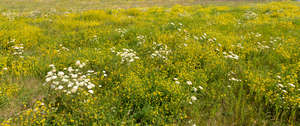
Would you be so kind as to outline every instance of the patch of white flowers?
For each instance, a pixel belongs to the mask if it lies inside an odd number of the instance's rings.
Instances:
[[[241,82],[241,80],[233,77],[228,80],[232,81]]]
[[[261,44],[266,42],[265,41],[261,42],[263,43],[257,42],[258,46],[258,48],[263,49],[269,49],[270,47],[266,45]]]
[[[48,85],[53,89],[57,91],[61,91],[67,94],[67,95],[76,93],[80,90],[82,91],[86,91],[93,95],[94,92],[95,84],[91,82],[90,77],[93,75],[98,74],[92,70],[89,70],[85,72],[80,68],[83,68],[85,65],[85,63],[81,63],[80,61],[76,61],[76,68],[71,67],[65,68],[61,71],[57,71],[56,67],[52,64],[48,66],[52,68],[52,70],[47,73],[44,85]]]
[[[21,14],[16,12],[9,11],[7,12],[3,12],[0,14],[6,17],[11,21],[15,20],[15,18],[21,16]]]
[[[114,53],[116,53],[116,55],[121,57],[122,59],[121,58],[121,63],[125,63],[125,62],[129,63],[133,62],[138,59],[140,58],[136,55],[136,52],[131,49],[129,49],[123,48],[121,51],[117,52],[119,51],[115,51],[115,48],[111,48],[111,51]]]
[[[238,60],[239,58],[239,56],[230,51],[227,53],[228,52],[223,52],[224,57],[227,58]]]
[[[191,96],[191,102],[190,100],[189,104],[193,104],[194,101],[197,101],[197,97],[195,96]]]
[[[123,28],[119,28],[115,30],[116,32],[120,33],[120,37],[124,37],[125,35],[128,31],[127,29]]]
[[[4,68],[0,68],[0,76],[4,74],[3,73],[7,72],[8,70],[8,68],[6,67],[2,67]]]
[[[21,58],[24,58],[23,53],[24,53],[24,49],[23,44],[14,44],[16,45],[12,46],[13,50],[13,55],[18,56]]]
[[[254,19],[259,15],[252,11],[247,11],[244,13],[244,17],[249,20],[250,19]]]
[[[57,51],[60,55],[62,53],[60,52],[69,51],[69,49],[65,47],[61,44],[60,43],[59,48]]]
[[[258,38],[262,36],[262,34],[253,32],[251,32],[247,34],[249,35],[249,36]]]
[[[183,27],[183,24],[181,23],[177,23],[171,22],[168,24],[172,27],[177,29],[177,31],[181,32]]]
[[[137,44],[140,45],[144,44],[146,40],[145,37],[146,36],[140,35],[137,36],[138,42]]]
[[[180,84],[180,81],[178,81],[178,78],[173,78],[173,79],[175,82],[175,84]]]
[[[242,80],[232,76],[237,76],[235,75],[237,74],[232,71],[227,74],[229,78],[229,81],[241,82]]]
[[[232,45],[232,47],[236,47],[242,49],[244,48],[241,43],[237,43],[236,45]]]
[[[192,89],[192,93],[197,93],[197,91],[199,91],[200,89],[200,91],[204,89],[202,86],[197,86],[199,87],[191,87]],[[190,95],[192,96],[188,98],[191,100],[187,103],[192,104],[193,104],[193,102],[197,101],[197,97],[195,95]],[[173,78],[173,79],[175,82],[175,84],[179,85],[180,83],[179,79],[177,78]],[[187,80],[186,83],[188,86],[192,86],[193,84],[193,82],[189,80]]]
[[[6,71],[9,69],[6,67],[5,67],[1,70]]]
[[[168,49],[167,45],[162,44],[158,44],[155,42],[153,42],[153,47],[151,47],[155,50],[154,51],[151,55],[152,58],[159,57],[157,58],[161,58],[165,60],[169,58],[167,58],[168,56],[171,52],[172,51]]]

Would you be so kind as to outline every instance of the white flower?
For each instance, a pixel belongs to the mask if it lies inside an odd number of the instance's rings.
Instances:
[[[101,85],[97,86],[101,88],[103,86]]]
[[[203,90],[203,87],[201,86],[199,86],[199,89]]]
[[[84,82],[86,82],[86,83],[90,81],[90,79],[85,79]]]
[[[63,78],[65,79],[62,79],[63,82],[68,82],[70,80]]]
[[[86,87],[89,89],[94,88],[96,86],[94,84],[90,84]]]
[[[176,81],[179,79],[175,78],[173,79]]]
[[[89,73],[93,73],[95,71],[91,70],[86,71]]]
[[[240,81],[242,80],[234,78],[233,77],[228,80],[233,81],[241,82]]]
[[[53,67],[52,72],[54,72],[55,74],[56,70],[55,67],[54,69]]]
[[[197,92],[197,88],[193,87],[193,91],[196,92]]]
[[[196,101],[197,99],[197,97],[193,96],[191,96],[192,101]]]
[[[285,87],[283,85],[279,83],[278,86],[282,88]]]
[[[107,74],[102,75],[105,77],[107,77]]]
[[[8,70],[8,68],[4,67],[6,68],[3,68],[4,71]]]
[[[74,83],[70,82],[68,85],[68,87],[72,87]]]
[[[73,78],[77,78],[79,76],[76,74],[71,74],[72,79]]]
[[[64,86],[60,85],[58,87],[59,90],[63,89],[63,87]]]
[[[68,67],[68,72],[70,72],[74,71],[72,67]]]
[[[86,84],[84,82],[80,82],[79,81],[78,86],[82,86]]]
[[[180,82],[179,81],[175,81],[176,84],[180,84]]]
[[[58,85],[60,83],[58,81],[54,81],[53,84]]]
[[[52,76],[53,75],[53,71],[52,73],[51,71],[47,73],[47,76]]]
[[[51,64],[48,66],[54,68],[56,66],[53,64]]]
[[[82,68],[87,64],[83,63],[78,66],[81,68]]]
[[[56,79],[58,77],[56,76],[52,76],[52,80]]]
[[[73,93],[74,93],[78,90],[78,86],[74,86],[71,91]]]
[[[295,87],[295,85],[291,83],[288,83],[290,86]]]
[[[48,79],[47,77],[45,81],[48,82],[52,80],[52,78],[50,76]]]
[[[59,71],[57,75],[61,77],[64,76],[64,72],[60,71]]]
[[[192,82],[190,81],[185,82],[189,85],[192,85]]]
[[[93,94],[95,92],[92,90],[88,90],[89,93]]]
[[[129,62],[133,62],[134,60],[135,59],[130,59]]]
[[[79,78],[84,79],[86,78],[86,75],[83,75]],[[81,74],[80,72],[79,74]]]
[[[80,66],[81,64],[79,60],[77,60],[75,64],[75,65]]]

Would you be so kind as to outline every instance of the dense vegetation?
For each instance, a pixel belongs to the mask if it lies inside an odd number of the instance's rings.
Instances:
[[[171,8],[156,7],[142,8],[92,10],[75,13],[57,14],[51,11],[44,13],[31,13],[27,15],[17,16],[6,13],[0,14],[0,125],[132,125],[136,124],[145,125],[290,125],[299,125],[300,91],[300,6],[290,2],[273,2],[251,6],[182,6],[178,5]]]

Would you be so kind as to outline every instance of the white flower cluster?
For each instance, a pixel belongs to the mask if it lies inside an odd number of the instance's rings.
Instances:
[[[69,51],[69,49],[65,47],[61,44],[60,43],[59,48],[57,51],[60,55],[61,53],[61,52],[65,51]]]
[[[167,59],[167,57],[171,52],[172,51],[168,49],[167,45],[161,44],[157,44],[155,41],[153,44],[153,49],[155,50],[151,55],[152,58],[158,57],[163,59]]]
[[[177,29],[180,33],[182,30],[183,24],[181,23],[176,24],[173,22],[169,23],[169,25],[171,25],[173,27],[177,28]]]
[[[244,48],[241,43],[237,43],[236,45],[232,45],[232,47],[237,47],[241,49],[243,49]]]
[[[194,36],[194,38],[196,41],[200,39],[201,40],[207,40],[209,42],[216,42],[217,39],[214,37],[210,37],[205,33],[203,33],[200,37],[196,36]]]
[[[15,43],[16,39],[12,39],[12,40],[8,42],[8,44],[13,43]]]
[[[248,33],[249,36],[252,36],[258,38],[262,36],[262,34],[258,33],[250,32],[250,34]]]
[[[223,53],[224,57],[227,58],[238,60],[239,58],[239,56],[230,51],[228,53],[224,52]]]
[[[233,81],[240,82],[243,81],[234,77],[231,76],[237,76],[235,75],[237,74],[232,71],[227,74],[229,78],[229,81]]]
[[[67,94],[68,95],[77,93],[78,90],[85,90],[90,93],[93,94],[94,92],[93,90],[95,86],[96,85],[92,83],[90,79],[89,79],[91,75],[95,74],[97,73],[92,70],[88,70],[87,72],[84,72],[80,69],[83,68],[85,65],[85,63],[81,63],[80,61],[77,61],[75,65],[79,68],[77,69],[78,68],[75,69],[71,67],[65,68],[64,67],[63,71],[57,71],[55,65],[51,64],[52,65],[48,65],[53,69],[47,73],[45,81],[46,81],[44,85],[48,84],[51,88],[52,89],[61,91]]]
[[[127,32],[128,32],[127,29],[123,28],[119,28],[115,30],[115,31],[120,33],[121,35],[119,36],[124,37]]]
[[[241,80],[233,77],[228,80],[232,81],[241,82]]]
[[[295,88],[297,87],[292,83],[289,83],[285,84],[287,83],[281,84],[283,83],[278,83],[277,85],[282,92],[286,93],[288,92],[284,89]],[[280,80],[281,80],[281,76],[277,75],[276,77]],[[299,88],[298,90],[300,90]]]
[[[145,36],[141,35],[138,35],[137,37],[138,41],[138,45],[143,45],[141,44],[145,43],[146,39],[145,41]]]
[[[20,13],[8,11],[9,12],[3,12],[0,14],[6,17],[11,21],[15,20],[15,18],[21,16],[21,14]]]
[[[266,45],[261,44],[266,42],[265,41],[261,42],[263,43],[257,42],[258,46],[258,48],[263,49],[269,49],[270,47]]]
[[[1,70],[2,72],[8,71],[8,68],[7,67],[4,67],[4,68],[0,69],[0,73],[1,73]],[[1,75],[1,74],[0,74]]]
[[[247,11],[244,13],[244,17],[249,20],[250,19],[254,19],[258,16],[255,12],[251,11]]]
[[[121,63],[125,63],[125,62],[129,63],[133,62],[138,59],[140,58],[136,55],[136,52],[131,49],[129,49],[123,48],[122,51],[118,52],[114,50],[116,49],[114,48],[115,47],[111,48],[111,52],[116,53],[116,55],[121,56],[122,60],[121,58]]]
[[[198,88],[194,87],[192,87],[193,92],[197,92],[199,88],[201,90],[205,89],[201,86],[198,86]],[[198,97],[194,96],[189,97],[191,98],[191,101],[189,101],[189,104],[191,104],[198,99],[196,98]],[[186,84],[189,86],[192,86],[193,85],[192,81],[188,80],[187,82],[186,80]],[[175,82],[175,84],[180,84],[180,82],[178,78],[173,78],[173,79]]]
[[[21,58],[24,58],[23,53],[24,53],[24,49],[23,44],[17,44],[13,46],[12,45],[13,51],[14,49],[13,55],[18,56]]]
[[[274,44],[275,43],[281,40],[281,38],[279,37],[274,37],[276,38],[270,37],[270,43]]]
[[[180,84],[180,81],[179,83],[178,78],[173,78],[173,79],[175,82],[175,84]]]

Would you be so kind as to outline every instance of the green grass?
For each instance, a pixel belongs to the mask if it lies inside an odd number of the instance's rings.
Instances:
[[[0,4],[2,8],[0,18],[0,121],[0,125],[174,125],[299,125],[300,95],[300,42],[300,8],[298,2],[280,2],[262,3],[241,1],[237,3],[231,2],[223,2],[215,3],[207,1],[201,1],[195,6],[192,1],[183,3],[187,6],[175,5],[183,1],[162,2],[144,1],[127,1],[125,5],[118,1],[107,1],[105,5],[96,4],[106,1],[71,1],[42,0],[38,1],[20,0],[2,0]]]

